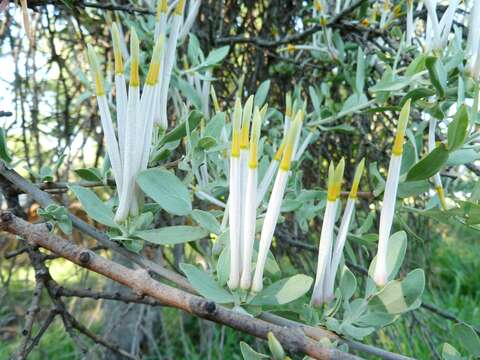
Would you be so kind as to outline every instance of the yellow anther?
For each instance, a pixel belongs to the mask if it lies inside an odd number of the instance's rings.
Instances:
[[[291,44],[288,44],[287,47],[287,52],[291,53],[295,52],[296,48],[295,45]]]
[[[179,0],[174,12],[175,15],[182,16],[184,8],[185,0]]]
[[[328,173],[327,188],[327,200],[330,201],[336,201],[335,186],[335,168],[333,163],[331,160],[329,167]]]
[[[248,149],[249,143],[249,130],[251,118],[253,107],[253,102],[254,98],[252,94],[247,100],[244,107],[243,112],[243,116],[241,132],[240,144],[240,148],[243,149]]]
[[[93,73],[95,85],[96,92],[97,96],[101,96],[105,95],[105,91],[104,87],[103,78],[98,61],[96,54],[92,47],[89,44],[88,47],[87,51],[90,63],[92,73]]]
[[[367,19],[363,19],[361,23],[363,26],[368,27],[369,25],[369,20]]]
[[[290,168],[295,142],[297,135],[301,129],[303,118],[302,112],[298,112],[288,132],[285,143],[285,147],[280,165],[280,168],[283,170],[288,171]]]
[[[349,197],[353,199],[356,199],[358,191],[360,179],[361,179],[362,175],[364,169],[365,159],[363,158],[357,167],[354,177],[350,193],[349,192]]]
[[[260,136],[261,123],[263,118],[261,109],[260,111],[257,106],[254,111],[253,120],[250,141],[249,165],[250,168],[254,169],[258,167],[258,144]]]
[[[161,34],[156,43],[153,53],[152,58],[147,76],[146,83],[153,86],[158,82],[159,75],[160,71],[160,67],[161,55],[163,50],[164,44],[164,36],[165,35]]]
[[[342,158],[337,166],[335,170],[334,182],[335,194],[336,199],[340,196],[345,166],[345,162],[344,158]]]
[[[162,13],[165,14],[167,13],[168,9],[168,0],[160,0],[157,2],[157,6],[156,17],[158,21]]]
[[[232,128],[232,138],[231,157],[240,157],[240,131],[242,112],[241,100],[238,97],[236,100],[233,117]]]

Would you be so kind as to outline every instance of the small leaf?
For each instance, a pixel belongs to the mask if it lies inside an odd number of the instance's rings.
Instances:
[[[354,294],[357,287],[357,282],[355,277],[351,271],[345,266],[343,270],[342,276],[340,282],[340,290],[344,299],[349,300],[353,295]]]
[[[11,155],[10,157],[7,145],[6,137],[4,129],[0,127],[0,159],[4,160],[5,162],[10,163],[12,160]]]
[[[171,172],[160,168],[155,168],[142,171],[137,178],[137,182],[140,187],[145,193],[147,195],[160,205],[165,211],[175,215],[186,215],[190,213],[192,209],[191,201],[187,187],[182,182],[182,181]]]
[[[442,63],[437,57],[431,56],[426,59],[425,64],[427,68],[432,84],[435,88],[440,97],[444,97],[446,89],[447,83],[447,74],[445,69]]]
[[[192,211],[191,215],[194,220],[201,226],[205,229],[212,233],[219,234],[221,233],[220,225],[217,219],[209,212],[201,210],[196,209]]]
[[[39,173],[39,180],[42,182],[52,182],[54,179],[53,175],[54,177],[53,171],[51,168],[51,167],[45,165],[41,167]]]
[[[452,345],[448,343],[444,343],[442,349],[442,359],[445,360],[462,360],[462,356],[461,355]]]
[[[431,89],[427,88],[415,88],[407,93],[402,99],[399,105],[403,106],[408,99],[411,99],[412,102],[416,102],[415,101],[420,99],[427,98],[435,94],[435,91]]]
[[[311,277],[302,274],[298,274],[291,277],[280,280],[274,283],[263,290],[253,298],[250,304],[253,305],[282,305],[293,301],[299,298],[309,291],[313,281]]]
[[[179,226],[169,226],[157,229],[146,230],[140,231],[135,232],[134,235],[139,237],[146,241],[157,244],[166,245],[171,245],[183,243],[198,240],[204,238],[208,236],[208,232],[200,227],[186,226],[181,225]]]
[[[81,178],[88,181],[102,181],[102,175],[99,169],[95,168],[84,168],[80,169],[77,169],[73,171]]]
[[[186,121],[184,121],[163,137],[160,141],[159,147],[164,144],[176,141],[181,139],[186,136],[187,132],[187,128],[186,124],[188,123],[189,131],[192,132],[200,123],[204,116],[201,112],[197,110],[192,110],[189,114]]]
[[[219,48],[215,49],[209,53],[206,59],[201,65],[203,67],[207,67],[212,66],[219,63],[221,61],[228,55],[229,50],[230,46],[224,46]]]
[[[423,269],[415,269],[408,274],[402,281],[393,280],[386,284],[382,290],[373,296],[369,303],[369,309],[374,312],[384,312],[390,314],[400,314],[418,307],[420,304],[420,298],[423,293],[425,284],[425,277]]]
[[[475,331],[470,325],[463,323],[459,323],[454,326],[453,331],[453,335],[462,346],[475,358],[480,357],[480,339],[478,335]]]
[[[183,263],[179,265],[181,269],[184,272],[188,279],[191,284],[197,292],[206,298],[220,304],[225,303],[232,303],[234,300],[232,295],[227,291],[219,286],[213,279],[210,275],[194,266],[190,264]]]
[[[268,345],[274,360],[284,360],[285,358],[285,352],[281,344],[271,331],[269,332],[267,336],[268,340]]]
[[[268,95],[269,90],[271,81],[269,80],[265,80],[267,81],[262,82],[258,88],[255,94],[254,101],[254,105],[260,107],[262,107]]]
[[[413,166],[408,173],[406,180],[409,181],[415,181],[428,179],[434,175],[439,172],[439,171],[448,159],[449,154],[445,144],[441,144]]]
[[[254,360],[269,359],[269,356],[257,352],[252,349],[248,344],[244,342],[240,342],[240,347],[243,358],[243,360]]]
[[[450,152],[455,150],[462,146],[464,142],[467,135],[467,130],[469,122],[468,111],[466,105],[462,105],[458,110],[453,120],[448,127],[448,149]]]
[[[407,247],[407,236],[405,231],[398,231],[390,236],[388,243],[387,256],[387,268],[388,280],[393,280],[397,274],[403,262],[405,255]],[[369,274],[372,278],[376,263],[376,258],[375,256],[370,265],[369,270]]]
[[[90,190],[76,185],[71,185],[70,189],[76,196],[78,198],[87,214],[94,220],[107,226],[117,228],[117,225],[114,220],[114,215],[110,207],[106,205],[98,198],[94,192]]]

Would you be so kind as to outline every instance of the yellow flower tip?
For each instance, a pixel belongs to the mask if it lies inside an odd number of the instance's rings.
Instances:
[[[161,53],[162,53],[164,45],[164,38],[163,33],[158,39],[153,52],[152,58],[147,76],[146,83],[149,85],[154,86],[158,81],[160,70]]]
[[[160,0],[157,2],[157,6],[156,17],[158,21],[162,13],[165,14],[167,13],[168,9],[168,0]]]
[[[335,187],[335,169],[333,161],[331,161],[329,167],[328,171],[327,190],[327,200],[330,201],[334,201],[336,200]]]
[[[215,90],[212,84],[210,88],[211,92],[211,96],[215,111],[216,112],[218,113],[221,112],[221,111],[216,94]]]
[[[287,52],[292,53],[296,50],[296,46],[292,44],[288,44],[287,47]]]
[[[368,27],[369,25],[369,20],[367,19],[363,19],[361,23],[363,26]]]
[[[288,132],[285,143],[285,146],[282,159],[280,165],[280,169],[287,171],[290,169],[291,162],[296,139],[298,134],[301,129],[302,122],[298,115],[295,120],[292,124]]]
[[[185,0],[179,0],[174,12],[175,15],[182,16],[184,8]]]
[[[232,138],[231,157],[240,157],[240,137],[241,127],[242,109],[241,101],[238,97],[236,100],[233,116],[232,131]]]
[[[410,8],[414,7],[413,6],[413,0],[407,0],[407,6]]]
[[[365,158],[363,158],[360,162],[356,169],[353,181],[351,190],[349,196],[352,199],[356,199],[358,191],[360,180],[362,176],[364,169],[365,162]]]
[[[252,128],[250,139],[249,167],[255,170],[258,166],[258,144],[260,136],[261,124],[263,118],[261,110],[256,107],[254,112]]]
[[[396,135],[392,151],[393,155],[400,156],[403,152],[403,148],[404,138],[409,117],[411,100],[409,98],[402,108],[400,114]]]
[[[241,131],[240,148],[243,149],[248,149],[249,141],[249,137],[248,139],[251,118],[253,107],[253,100],[254,98],[252,94],[247,100],[244,107],[243,112],[242,126]]]
[[[279,161],[282,159],[283,152],[285,147],[285,138],[284,138],[281,143],[274,156],[274,160]]]
[[[118,74],[123,74],[124,72],[124,67],[122,55],[121,50],[120,40],[120,36],[119,31],[117,26],[114,22],[111,30],[113,46],[114,53],[115,69],[115,73]]]
[[[401,9],[400,5],[397,5],[395,6],[393,11],[396,16],[399,16],[401,13]]]
[[[345,166],[345,162],[344,158],[342,158],[337,166],[335,170],[334,178],[335,198],[336,199],[340,196],[342,183],[344,172]]]
[[[315,10],[318,12],[322,12],[323,7],[322,6],[321,2],[317,0],[316,2],[315,0],[314,7],[315,5]]]
[[[320,19],[320,25],[324,27],[328,25],[328,23],[326,17],[322,16]]]
[[[291,93],[289,92],[287,92],[286,97],[286,109],[285,114],[287,117],[291,117],[292,115],[292,102]]]
[[[88,45],[87,52],[90,63],[91,69],[94,79],[96,92],[97,96],[101,96],[105,95],[105,90],[103,81],[103,77],[101,72],[98,60],[95,52],[92,46]]]
[[[441,205],[442,209],[445,210],[447,209],[447,207],[445,195],[443,187],[439,185],[435,187],[435,190],[439,198]]]
[[[130,74],[130,86],[135,87],[140,87],[139,72],[139,40],[136,32],[134,28],[131,29],[130,50],[131,55]]]

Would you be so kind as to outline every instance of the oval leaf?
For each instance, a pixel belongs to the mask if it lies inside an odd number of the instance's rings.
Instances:
[[[94,220],[110,227],[118,227],[114,220],[114,215],[110,207],[106,205],[98,198],[94,192],[89,189],[84,188],[77,185],[73,185],[69,188],[76,196],[78,198],[87,214]]]
[[[194,209],[191,215],[194,220],[201,226],[205,229],[212,233],[219,234],[221,233],[220,225],[217,219],[210,213],[206,211],[196,209],[195,211]]]
[[[191,201],[187,187],[183,184],[181,180],[171,172],[160,168],[156,168],[142,171],[137,178],[137,182],[140,187],[145,193],[147,195],[160,205],[165,211],[175,215],[186,215],[190,213],[192,209]]]
[[[234,299],[232,295],[227,291],[219,286],[213,279],[210,275],[194,266],[190,264],[182,263],[180,267],[187,277],[190,283],[194,288],[197,292],[206,298],[213,301],[217,303],[232,303]]]
[[[299,298],[309,291],[313,281],[311,277],[301,274],[277,281],[263,290],[253,298],[250,304],[253,305],[282,305],[293,301]]]
[[[415,181],[427,179],[431,177],[437,173],[445,163],[448,159],[449,152],[444,144],[441,144],[431,152],[412,167],[408,173],[406,180],[409,181]]]
[[[457,112],[455,116],[453,121],[449,124],[448,129],[448,150],[453,151],[457,149],[463,145],[467,135],[467,131],[469,120],[467,107],[464,105],[462,105]]]
[[[186,226],[170,226],[162,228],[149,230],[138,231],[133,234],[141,238],[146,241],[157,244],[166,245],[171,245],[189,242],[201,239],[208,236],[208,232],[200,227]]]

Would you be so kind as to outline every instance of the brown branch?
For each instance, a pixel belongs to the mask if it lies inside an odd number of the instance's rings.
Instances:
[[[51,251],[80,266],[105,276],[132,289],[137,293],[147,295],[169,306],[185,311],[193,315],[225,325],[260,338],[266,339],[269,332],[273,332],[286,349],[293,353],[303,353],[317,359],[359,359],[355,356],[332,348],[325,348],[319,343],[306,336],[300,329],[283,327],[230,310],[198,296],[186,292],[161,283],[153,279],[145,269],[134,270],[104,258],[90,251],[65,240],[49,232],[44,225],[33,225],[15,216],[11,212],[3,211],[0,215],[0,229],[20,236],[32,244],[40,246]]]

